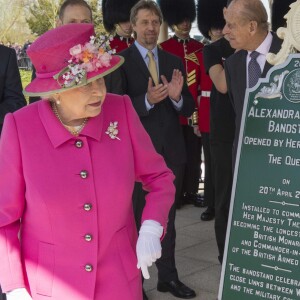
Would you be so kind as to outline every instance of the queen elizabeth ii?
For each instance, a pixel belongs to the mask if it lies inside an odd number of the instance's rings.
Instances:
[[[44,99],[6,116],[0,144],[0,283],[9,300],[45,299],[108,300],[142,300],[142,293],[140,268],[145,278],[149,278],[148,267],[161,255],[160,241],[163,237],[169,211],[174,197],[173,174],[166,166],[162,157],[156,153],[150,140],[132,106],[129,97],[107,94],[103,77],[112,72],[122,64],[122,58],[107,52],[105,41],[94,38],[94,27],[90,24],[69,24],[46,32],[30,46],[28,53],[37,71],[37,78],[25,88],[25,95],[42,96]],[[136,230],[131,197],[135,181],[140,181],[148,192],[139,235]]]

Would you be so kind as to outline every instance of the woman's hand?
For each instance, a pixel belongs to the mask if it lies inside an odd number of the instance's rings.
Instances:
[[[9,300],[32,300],[31,296],[29,294],[25,288],[18,288],[16,289],[15,289],[6,293],[6,299]]]
[[[143,222],[143,223],[140,229],[136,247],[136,252],[138,261],[137,266],[138,269],[141,269],[143,277],[148,280],[150,277],[148,269],[157,259],[161,257],[161,244],[160,239],[162,235],[163,231],[163,227],[157,222],[152,220],[147,220]]]

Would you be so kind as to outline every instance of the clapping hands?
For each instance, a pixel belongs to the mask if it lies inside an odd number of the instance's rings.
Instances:
[[[161,74],[161,77],[162,83],[155,86],[153,85],[153,81],[151,77],[150,77],[148,82],[147,99],[150,104],[156,104],[168,97],[173,100],[178,102],[180,100],[181,96],[182,89],[184,81],[184,78],[182,74],[178,69],[174,69],[173,72],[172,77],[170,82],[168,82],[165,76]]]

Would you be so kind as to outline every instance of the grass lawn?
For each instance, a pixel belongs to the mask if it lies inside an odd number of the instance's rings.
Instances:
[[[31,81],[31,79],[32,71],[22,70],[20,69],[21,80],[22,82],[23,90]],[[27,102],[29,101],[28,97],[25,97]]]

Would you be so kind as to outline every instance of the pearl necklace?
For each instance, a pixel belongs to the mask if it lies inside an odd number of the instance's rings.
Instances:
[[[58,112],[58,110],[56,105],[53,101],[51,105],[54,113],[60,122],[72,135],[76,136],[80,135],[79,134],[82,130],[86,124],[88,120],[88,118],[84,118],[84,119],[81,125],[77,126],[69,126],[63,123],[63,122]]]

